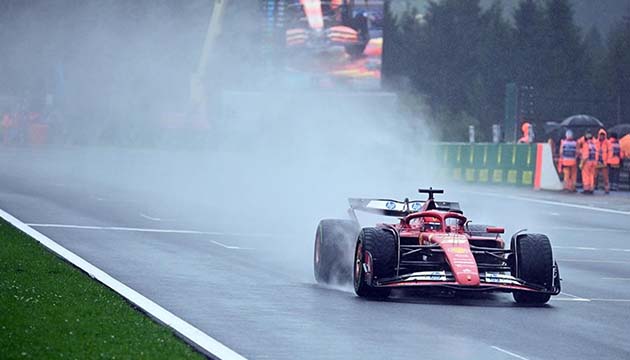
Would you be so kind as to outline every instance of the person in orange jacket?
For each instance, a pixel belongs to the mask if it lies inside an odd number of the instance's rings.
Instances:
[[[621,153],[621,147],[619,142],[617,139],[618,137],[616,133],[611,133],[608,138],[609,146],[609,155],[607,163],[609,172],[610,186],[612,191],[618,191],[619,177],[620,169],[622,164]]]
[[[576,141],[577,149],[577,156],[578,170],[582,169],[581,163],[582,165],[582,160],[581,162],[583,151],[584,153],[584,148],[586,144],[585,134],[589,132],[590,131],[587,131],[581,135]],[[581,181],[581,171],[578,171],[578,177],[575,182]]]
[[[585,135],[582,135],[581,137],[577,139],[576,143],[577,145],[578,155],[578,159],[580,158],[582,154],[583,148],[586,143]]]
[[[522,137],[518,139],[518,143],[524,143],[528,144],[532,142],[531,135],[531,124],[528,122],[524,122],[522,125],[521,129],[523,133]]]
[[[577,147],[577,143],[573,138],[573,134],[571,130],[567,130],[565,134],[565,139],[561,140],[559,151],[558,168],[563,173],[564,189],[565,191],[576,192],[575,184],[577,175],[577,160],[578,154]]]
[[[608,165],[609,153],[610,147],[606,132],[603,128],[598,131],[598,138],[594,141],[595,143],[597,155],[596,154],[597,161],[595,175],[595,187],[597,187],[599,175],[601,174],[603,178],[605,191],[606,194],[609,194],[610,188]]]
[[[590,133],[585,133],[585,142],[582,148],[581,160],[580,165],[582,178],[583,190],[583,194],[593,194],[594,190],[595,170],[597,163],[596,157],[597,153],[595,142],[594,142]]]

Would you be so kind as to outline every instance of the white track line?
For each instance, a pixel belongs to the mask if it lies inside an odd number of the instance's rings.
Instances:
[[[62,228],[69,229],[92,230],[117,231],[138,232],[164,233],[187,234],[194,234],[213,235],[222,236],[227,234],[219,232],[206,232],[191,230],[158,229],[150,228],[121,227],[103,226],[80,225],[62,224],[52,224],[32,223],[28,223],[27,226],[42,228]]]
[[[518,359],[524,360],[528,360],[528,358],[522,356],[509,351],[501,348],[497,346],[490,346],[494,349],[498,351],[511,356]]]
[[[609,280],[626,281],[630,281],[630,278],[611,277],[604,277],[601,279],[605,280]]]
[[[220,246],[227,249],[238,250],[256,250],[253,248],[245,247],[241,247],[229,245],[224,244],[214,240],[211,240],[212,243],[216,245]]]
[[[115,231],[143,232],[152,233],[184,234],[221,236],[226,237],[232,236],[245,237],[271,237],[271,235],[263,234],[239,234],[233,233],[233,234],[218,232],[209,232],[190,230],[155,229],[145,228],[113,227],[90,226],[57,224],[26,224],[33,227],[50,228],[62,228],[71,229],[92,230]],[[211,240],[211,243],[227,249],[236,250],[254,250],[254,248],[236,246],[224,244],[215,240]]]
[[[590,299],[585,298],[581,297],[571,294],[564,292],[562,292],[559,294],[569,297],[569,299],[563,298],[554,298],[555,300],[566,301],[573,301],[586,302],[590,302]]]
[[[593,298],[589,299],[577,298],[552,298],[551,301],[559,301],[580,302],[609,302],[626,303],[630,303],[630,299],[622,299],[600,298]]]
[[[576,295],[570,294],[565,292],[561,292],[560,294],[571,297],[572,298],[582,298]]]
[[[99,226],[84,225],[56,224],[27,223],[28,226],[42,228],[64,228],[69,229],[92,230],[115,231],[141,232],[158,233],[187,234],[206,235],[210,235],[228,237],[243,237],[266,238],[272,238],[277,236],[269,234],[234,233],[207,231],[171,229],[140,228],[132,227]]]
[[[160,218],[150,216],[143,213],[139,213],[140,216],[145,219],[158,222],[162,221],[162,219]]]
[[[600,251],[604,251],[623,252],[630,252],[630,249],[614,248],[599,248],[585,247],[565,246],[553,246],[554,249],[566,249],[579,250]]]
[[[562,295],[569,297],[567,298],[560,298],[554,297],[556,298],[551,298],[551,300],[562,301],[573,301],[586,302],[590,302],[591,300],[589,299],[574,295],[573,295],[566,293],[564,291],[559,294]]]
[[[602,302],[630,302],[630,299],[623,299],[601,298],[589,298],[591,299],[581,297],[564,292],[561,292],[561,295],[564,295],[570,298],[552,298],[551,301],[564,301],[587,302],[595,302],[593,301]],[[618,278],[603,278],[606,279],[620,279]],[[630,279],[622,279],[625,280],[630,280]]]
[[[618,264],[626,264],[630,265],[630,261],[607,260],[588,259],[558,259],[559,262],[574,262],[595,263],[599,263]]]
[[[582,205],[577,204],[546,200],[532,198],[520,196],[492,193],[493,192],[470,191],[464,191],[466,192],[479,195],[484,195],[498,197],[505,199],[511,199],[550,205],[560,206],[601,212],[624,215],[630,215],[630,211],[624,211],[592,206]]]
[[[579,231],[602,232],[611,232],[626,233],[630,233],[630,230],[618,229],[605,228],[599,227],[585,227],[565,226],[547,226],[546,228],[554,230],[560,230]]]
[[[561,301],[578,302],[591,302],[591,299],[575,298],[551,298],[551,301]]]
[[[119,281],[103,271],[34,229],[5,211],[0,210],[1,217],[23,232],[30,236],[55,253],[122,296],[162,323],[171,328],[181,336],[193,344],[201,351],[223,360],[244,360],[245,358],[195,327]]]

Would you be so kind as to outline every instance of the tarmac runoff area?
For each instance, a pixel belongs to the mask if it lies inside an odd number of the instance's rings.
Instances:
[[[550,235],[563,280],[563,292],[543,308],[518,307],[508,294],[477,295],[469,297],[437,297],[397,293],[387,302],[371,302],[356,297],[348,288],[317,286],[312,278],[312,235],[316,222],[302,230],[305,221],[292,221],[279,231],[276,224],[260,223],[252,216],[239,218],[215,205],[204,205],[209,195],[197,192],[194,197],[149,196],[112,177],[79,178],[63,164],[51,166],[45,155],[19,150],[0,154],[5,169],[0,176],[0,208],[98,269],[118,283],[141,296],[240,356],[252,359],[381,359],[385,358],[468,359],[573,359],[580,358],[621,359],[630,357],[630,345],[627,341],[630,306],[630,201],[628,194],[587,196],[533,191],[526,189],[475,186],[448,188],[445,198],[460,201],[465,213],[477,222],[504,225],[508,234],[523,228]],[[112,161],[100,162],[103,173],[116,172]],[[143,186],[151,191],[150,181]]]

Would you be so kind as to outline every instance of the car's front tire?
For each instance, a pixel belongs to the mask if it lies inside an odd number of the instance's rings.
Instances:
[[[395,269],[397,262],[397,242],[395,234],[392,231],[380,228],[363,228],[360,232],[355,249],[353,280],[355,292],[358,296],[375,299],[383,299],[389,296],[391,289],[375,287],[373,284],[376,280],[395,276]]]
[[[513,275],[529,283],[541,286],[549,290],[553,288],[554,266],[552,250],[551,244],[547,236],[542,234],[525,234],[520,236],[512,242],[511,247],[516,256],[513,266]],[[535,305],[541,305],[547,303],[552,295],[545,293],[541,293],[529,291],[514,291],[513,294],[514,299],[517,303]]]

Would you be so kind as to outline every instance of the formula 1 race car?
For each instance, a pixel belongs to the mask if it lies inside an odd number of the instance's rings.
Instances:
[[[431,188],[418,190],[429,195],[427,201],[409,200],[400,201],[384,199],[349,199],[351,220],[329,219],[320,221],[316,234],[314,254],[314,271],[317,282],[322,283],[352,281],[356,294],[362,298],[387,298],[393,288],[407,288],[411,287],[433,289],[437,288],[456,291],[488,291],[511,292],[516,302],[526,304],[544,304],[549,301],[551,295],[557,295],[561,292],[559,269],[553,258],[550,241],[546,235],[520,231],[512,236],[509,249],[505,249],[505,244],[501,236],[505,228],[474,224],[467,220],[457,202],[436,201],[433,195],[445,192]],[[397,224],[378,224],[374,227],[360,228],[356,214],[356,210],[400,218]]]

